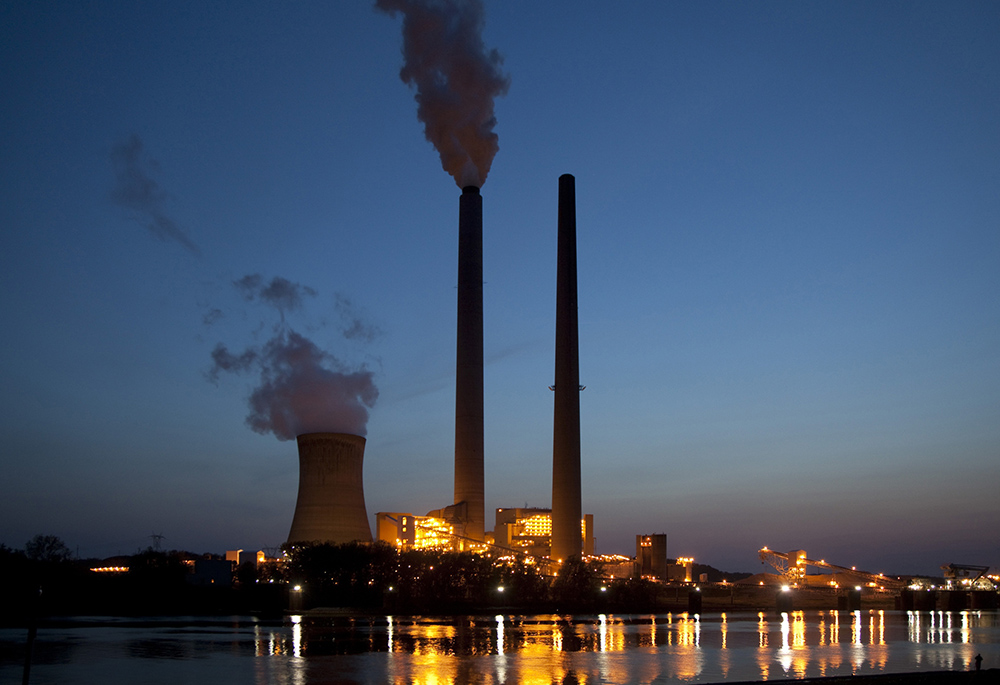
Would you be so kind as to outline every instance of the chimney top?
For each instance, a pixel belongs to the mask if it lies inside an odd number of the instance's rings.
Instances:
[[[462,188],[462,194],[479,194],[480,190],[478,186],[472,185],[467,185]]]

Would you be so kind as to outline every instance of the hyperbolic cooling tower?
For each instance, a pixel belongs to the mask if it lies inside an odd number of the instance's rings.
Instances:
[[[485,515],[484,485],[483,315],[482,246],[482,198],[476,186],[465,186],[460,197],[457,330],[454,500],[456,504],[465,502],[467,511],[464,535],[475,540],[484,541]]]
[[[288,543],[317,541],[333,543],[345,543],[354,541],[371,542],[372,538],[364,499],[362,469],[366,439],[360,436],[342,433],[308,433],[297,436],[300,467],[300,475],[297,502],[289,535]]]
[[[565,174],[559,177],[557,280],[553,466],[552,531],[550,558],[564,560],[582,553],[581,520],[582,515],[581,480],[580,406],[577,287],[575,180],[572,175]]]

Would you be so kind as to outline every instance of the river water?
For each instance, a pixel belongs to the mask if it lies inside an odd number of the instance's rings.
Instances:
[[[942,612],[867,611],[759,613],[560,616],[554,615],[475,617],[289,617],[267,621],[246,617],[127,619],[81,618],[41,624],[34,644],[30,680],[35,685],[55,684],[142,683],[153,685],[239,683],[305,685],[324,683],[420,684],[609,683],[621,684],[774,680],[836,675],[971,669],[978,653],[985,669],[1000,666],[1000,614],[984,611]],[[0,683],[21,683],[26,629],[0,629]]]

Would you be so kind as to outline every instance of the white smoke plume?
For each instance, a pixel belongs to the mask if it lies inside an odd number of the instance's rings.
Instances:
[[[444,170],[453,176],[459,187],[472,186],[482,187],[499,147],[495,131],[494,98],[506,94],[511,79],[501,71],[502,57],[496,49],[486,50],[483,41],[484,12],[481,0],[376,0],[376,8],[392,16],[403,14],[403,51],[404,63],[399,75],[404,82],[416,88],[417,114],[425,126],[425,136],[438,150]]]
[[[158,168],[156,161],[142,157],[143,144],[138,135],[133,134],[129,139],[113,147],[111,153],[111,160],[115,171],[117,183],[111,194],[111,198],[116,204],[134,212],[136,220],[144,225],[153,235],[161,240],[174,240],[193,254],[198,255],[200,251],[196,244],[186,235],[166,211],[165,202],[168,196],[151,174]]]
[[[274,335],[262,345],[249,347],[241,352],[231,352],[224,343],[218,343],[211,354],[213,364],[206,377],[216,383],[223,373],[252,375],[258,378],[248,398],[249,412],[245,421],[251,429],[262,434],[272,433],[280,440],[292,440],[299,434],[311,432],[340,432],[366,436],[369,412],[379,397],[373,373],[365,368],[350,368],[336,357],[287,325],[284,314],[302,307],[305,295],[316,296],[315,289],[277,277],[266,284],[260,274],[251,274],[232,283],[244,300],[261,302],[275,309],[282,319],[273,329]],[[352,337],[348,328],[343,336]]]

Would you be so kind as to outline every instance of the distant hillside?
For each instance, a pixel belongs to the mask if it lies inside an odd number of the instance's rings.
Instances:
[[[707,574],[707,582],[721,582],[725,580],[729,583],[749,577],[754,574],[746,572],[736,572],[722,571],[709,565],[693,563],[693,580],[699,581],[702,574]]]

